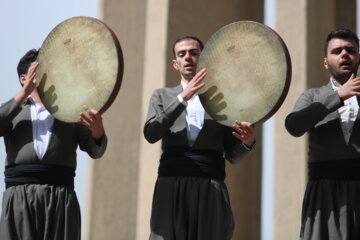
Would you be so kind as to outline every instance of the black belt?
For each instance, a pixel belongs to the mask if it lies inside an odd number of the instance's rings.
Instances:
[[[317,162],[308,162],[308,172],[309,180],[328,179],[333,179],[356,180],[360,180],[360,159],[352,159],[348,160],[331,161]]]
[[[42,184],[59,185],[63,185],[68,186],[74,188],[75,169],[70,167],[53,165],[37,164],[26,164],[22,165],[19,165],[8,167],[4,170],[5,178],[5,182],[6,188],[13,186],[27,184]]]
[[[181,149],[168,149],[164,151],[161,157],[158,172],[158,176],[194,176],[215,178],[224,180],[225,176],[225,161],[221,153],[215,151],[209,150],[203,150],[185,149],[179,148]]]

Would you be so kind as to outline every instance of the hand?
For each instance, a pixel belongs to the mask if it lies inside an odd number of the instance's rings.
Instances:
[[[254,125],[253,125],[248,122],[241,122],[237,120],[236,120],[233,126],[233,129],[236,130],[232,132],[233,136],[244,143],[245,145],[249,147],[253,145],[255,141],[255,129]]]
[[[24,75],[23,88],[24,91],[27,96],[31,94],[32,93],[36,86],[36,70],[39,65],[39,63],[37,62],[33,62],[30,66],[27,72],[28,73]]]
[[[16,101],[18,105],[22,104],[31,93],[32,95],[32,93],[36,87],[36,70],[39,64],[40,63],[34,62],[30,65],[30,66],[27,73],[25,74],[21,74],[19,78],[20,81],[23,86],[21,90],[14,96],[14,100]]]
[[[95,139],[99,139],[103,137],[105,133],[105,132],[102,120],[101,114],[97,111],[93,109],[89,109],[87,106],[83,106],[84,110],[87,112],[88,116],[87,116],[83,113],[80,114],[80,121],[91,130],[93,138]]]
[[[205,68],[201,70],[189,81],[189,82],[186,87],[180,94],[181,97],[186,101],[190,100],[197,92],[200,89],[205,86],[205,83],[201,83],[201,82],[205,77],[207,73]]]
[[[339,96],[343,101],[353,96],[360,96],[360,78],[355,76],[353,73],[350,78],[339,88],[337,92]]]

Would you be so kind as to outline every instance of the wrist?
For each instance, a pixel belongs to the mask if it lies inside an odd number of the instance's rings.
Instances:
[[[182,92],[178,95],[182,98],[183,101],[187,102],[189,99],[186,94],[187,93]]]
[[[105,132],[103,131],[92,131],[92,136],[95,140],[99,140],[104,136]]]
[[[18,105],[22,104],[29,95],[28,93],[27,95],[24,89],[21,89],[14,97],[14,99],[17,103]]]
[[[346,93],[342,93],[344,92],[340,89],[338,89],[337,92],[338,95],[341,100],[344,101],[351,97],[352,96],[347,95]]]
[[[255,146],[256,142],[255,140],[252,144],[248,145],[243,142],[242,143],[243,146],[246,150],[251,151]]]

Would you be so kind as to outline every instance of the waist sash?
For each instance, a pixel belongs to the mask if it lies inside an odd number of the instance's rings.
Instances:
[[[333,179],[356,180],[360,180],[360,159],[352,159],[348,160],[333,161],[317,162],[308,162],[308,170],[309,180],[328,179]]]
[[[18,165],[5,168],[5,182],[6,188],[13,186],[27,184],[39,184],[62,185],[68,186],[74,188],[75,169],[70,167],[53,165],[37,164],[28,164],[24,165]]]
[[[163,152],[160,161],[160,165],[158,171],[158,176],[193,176],[208,177],[220,179],[224,180],[225,176],[225,161],[222,155],[218,152],[210,150],[203,150],[181,149],[171,149]]]

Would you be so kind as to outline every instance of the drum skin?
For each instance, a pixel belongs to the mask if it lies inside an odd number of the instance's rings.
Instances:
[[[83,106],[99,111],[101,113],[105,112],[115,99],[120,89],[123,73],[123,56],[119,42],[112,30],[101,21],[95,18],[87,17],[73,17],[62,22],[53,29],[46,38],[41,47],[37,60],[39,63],[36,74],[37,82],[37,88],[39,95],[47,110],[56,118],[65,122],[79,122],[80,113],[84,112]]]
[[[201,53],[197,69],[199,71],[203,68],[207,68],[207,75],[204,80],[205,86],[199,92],[200,99],[205,109],[213,119],[226,126],[232,126],[235,120],[246,121],[254,124],[263,122],[269,118],[278,110],[285,99],[290,85],[291,77],[291,62],[289,53],[285,44],[277,33],[270,28],[260,23],[249,21],[238,21],[225,26],[212,35]]]

